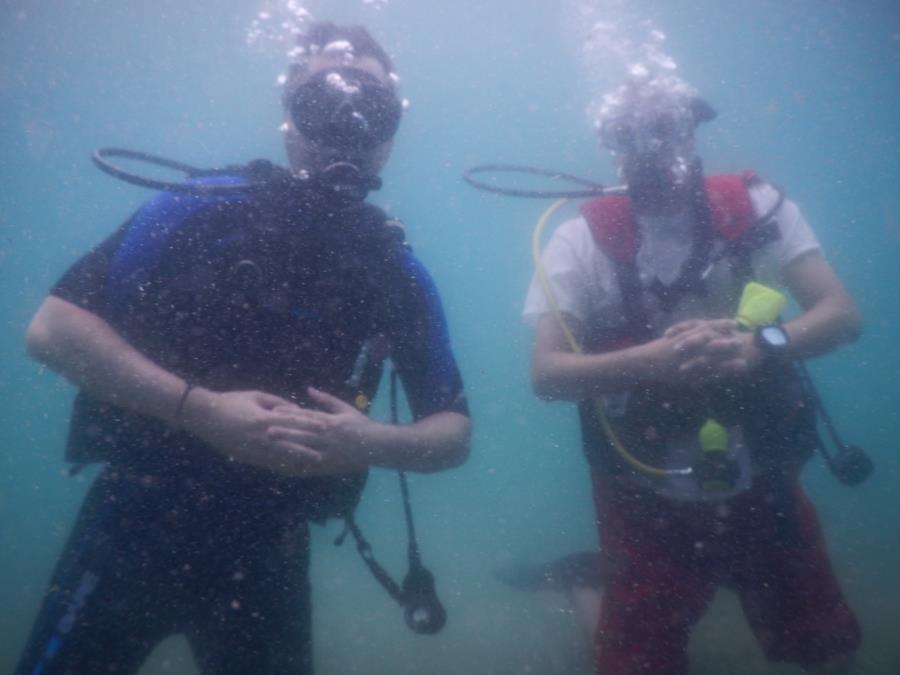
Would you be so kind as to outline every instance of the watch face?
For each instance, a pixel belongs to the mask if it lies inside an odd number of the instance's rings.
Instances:
[[[773,348],[782,348],[788,345],[788,341],[787,335],[785,332],[780,326],[766,326],[760,330],[762,340]]]

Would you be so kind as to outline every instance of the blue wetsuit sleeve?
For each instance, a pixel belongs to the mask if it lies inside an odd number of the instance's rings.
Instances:
[[[127,298],[138,289],[162,258],[171,254],[171,243],[176,233],[192,220],[193,216],[209,208],[239,202],[246,198],[242,194],[234,193],[223,196],[161,192],[153,196],[112,235],[74,264],[51,289],[51,294],[73,303],[108,320],[118,315],[125,306]],[[233,176],[215,176],[192,181],[218,185],[234,185],[243,179]]]
[[[462,379],[450,345],[449,331],[441,301],[433,280],[421,262],[410,251],[405,251],[400,259],[400,272],[397,276],[397,288],[393,289],[390,305],[390,319],[387,332],[391,342],[391,356],[403,384],[414,418],[418,420],[435,413],[448,411],[468,415],[468,407],[464,396]]]

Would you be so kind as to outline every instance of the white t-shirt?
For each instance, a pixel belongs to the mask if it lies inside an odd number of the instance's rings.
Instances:
[[[614,275],[614,266],[596,242],[584,217],[580,216],[560,224],[542,255],[543,265],[560,308],[583,322],[591,321],[602,327],[615,327],[623,321],[619,291]],[[681,216],[658,218],[642,217],[637,221],[641,231],[641,245],[635,260],[643,282],[649,282],[655,276],[666,285],[678,277],[682,266],[690,255],[692,223],[686,214]],[[755,280],[770,286],[783,286],[783,270],[789,263],[805,253],[819,249],[818,241],[799,209],[792,201],[786,198],[774,216],[781,237],[754,252],[751,259]],[[539,282],[534,277],[528,292],[523,313],[524,318],[533,325],[550,309]],[[771,185],[762,183],[750,187],[749,194],[757,214],[765,214],[777,203],[778,193]]]
[[[619,288],[614,275],[614,265],[596,243],[584,216],[562,223],[555,232],[542,256],[544,268],[560,309],[596,329],[614,328],[625,324]],[[691,254],[693,230],[690,211],[677,216],[640,218],[641,244],[635,260],[642,283],[646,288],[655,278],[668,286],[680,276],[681,268]],[[811,229],[795,204],[786,198],[773,216],[780,236],[754,252],[751,257],[754,279],[769,286],[782,286],[784,267],[800,256],[820,248]],[[732,443],[728,454],[740,466],[740,475],[734,488],[726,492],[709,494],[702,491],[693,476],[670,476],[663,480],[653,479],[639,473],[632,474],[632,480],[669,498],[693,500],[725,499],[748,488],[751,480],[750,456],[738,427],[727,430]],[[732,286],[727,257],[713,271],[708,280],[710,295],[702,301],[693,296],[684,297],[669,314],[656,316],[658,332],[680,319],[733,316],[736,302]],[[673,469],[689,466],[697,452],[696,435],[671,443],[663,462],[664,468]],[[551,308],[536,277],[531,283],[523,313],[524,318],[533,325]],[[777,203],[779,193],[769,184],[756,184],[748,191],[757,214],[767,214]],[[601,396],[602,403],[611,417],[623,414],[627,391]],[[644,293],[649,310],[654,299],[650,293]],[[722,281],[717,297],[716,278]]]

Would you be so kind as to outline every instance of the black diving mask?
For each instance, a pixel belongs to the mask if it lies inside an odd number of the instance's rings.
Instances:
[[[398,129],[402,113],[402,105],[392,88],[385,85],[370,73],[352,67],[337,67],[318,72],[298,87],[288,102],[288,109],[295,127],[307,139],[325,146],[345,150],[370,150],[393,137]]]

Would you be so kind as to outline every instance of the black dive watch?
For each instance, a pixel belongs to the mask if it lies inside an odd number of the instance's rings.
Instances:
[[[756,327],[755,334],[755,344],[766,357],[784,359],[787,355],[787,351],[790,341],[788,334],[781,325],[773,324]]]

